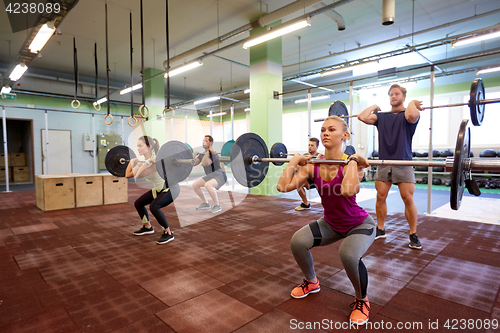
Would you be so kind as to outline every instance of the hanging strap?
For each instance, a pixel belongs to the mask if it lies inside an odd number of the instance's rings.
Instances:
[[[132,18],[132,14],[130,11],[130,86],[132,90],[133,84],[133,31]],[[131,110],[130,117],[128,118],[128,122],[129,126],[133,127],[137,122],[137,120],[134,115],[134,108],[133,91],[131,91],[131,98],[130,102]]]
[[[109,64],[109,56],[108,35],[108,18],[107,1],[105,1],[105,32],[106,54],[106,70],[107,92],[107,113],[105,117],[105,122],[108,126],[109,125],[113,122],[113,117],[110,113],[110,96],[109,75],[109,71],[110,73]],[[111,119],[108,123],[107,119],[109,118]]]
[[[76,41],[75,37],[73,37],[74,61],[74,80],[75,84],[74,93],[74,98],[71,103],[72,108],[76,109],[80,107],[80,102],[79,102],[77,97],[78,85],[78,65],[77,54]]]
[[[141,47],[141,70],[140,75],[141,73],[142,93],[142,105],[145,105],[145,93],[144,84],[145,86],[144,77],[144,48],[143,19],[143,0],[141,0],[140,3],[140,27]]]
[[[168,0],[166,0],[166,40],[167,60],[167,73],[169,73],[170,69],[170,63],[169,58],[170,60],[169,51],[169,11]],[[166,107],[170,109],[170,75],[167,75],[167,102]]]
[[[149,115],[149,109],[145,104],[145,91],[144,70],[144,49],[143,18],[143,0],[141,0],[140,3],[140,27],[141,33],[140,31],[141,37],[141,72],[142,94],[142,103],[140,107],[139,108],[139,112],[143,118],[147,118]],[[145,108],[147,112],[143,115],[142,111],[143,108]]]
[[[100,111],[101,107],[100,104],[97,104],[98,98],[98,68],[97,49],[97,43],[95,43],[94,48],[94,54],[95,74],[95,103],[93,103],[94,108],[96,111]]]

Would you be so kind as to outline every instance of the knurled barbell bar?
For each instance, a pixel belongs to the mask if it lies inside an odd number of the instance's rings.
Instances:
[[[485,100],[485,90],[484,85],[481,79],[478,78],[473,81],[471,85],[469,102],[465,103],[460,103],[441,105],[423,107],[423,110],[464,106],[469,106],[470,112],[470,119],[475,126],[480,126],[482,123],[484,118],[485,106],[487,104],[500,103],[500,98]],[[338,105],[331,105],[329,112],[329,116],[336,115],[342,118],[347,118],[347,119],[356,117],[359,115],[348,115],[347,108],[343,108]],[[321,118],[313,120],[317,122],[323,121],[327,118]],[[391,111],[379,111],[382,113],[391,113]]]

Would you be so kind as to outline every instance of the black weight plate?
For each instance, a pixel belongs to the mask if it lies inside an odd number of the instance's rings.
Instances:
[[[221,150],[221,156],[224,157],[230,157],[231,155],[231,151],[235,141],[233,140],[228,140],[223,146]],[[226,166],[230,166],[230,163],[228,162],[224,162]]]
[[[233,175],[238,182],[242,185],[250,188],[259,185],[266,177],[269,166],[269,162],[259,162],[255,164],[251,162],[251,158],[256,155],[261,158],[268,157],[268,149],[263,139],[259,135],[252,133],[245,133],[236,140],[231,151],[231,167]]]
[[[270,150],[270,158],[281,158],[285,159],[289,156],[285,155],[287,154],[287,150],[286,146],[282,143],[277,142],[273,145]],[[283,162],[273,162],[274,165],[279,166],[283,165],[285,163]]]
[[[470,130],[467,125],[469,120],[465,119],[461,123],[457,138],[454,156],[453,170],[451,174],[450,191],[450,205],[453,210],[458,210],[460,206],[465,188],[465,181],[466,177],[465,162],[470,155]]]
[[[329,109],[328,116],[334,116],[332,115],[341,116],[347,116],[349,115],[348,110],[345,104],[341,101],[336,101],[330,105]],[[346,122],[348,126],[349,124],[349,118],[343,118]]]
[[[484,118],[485,108],[486,104],[477,104],[477,102],[485,99],[485,90],[484,85],[481,79],[477,77],[471,85],[470,94],[469,106],[470,110],[470,118],[474,126],[481,126]]]
[[[191,153],[193,153],[194,152],[192,147],[187,143],[184,144],[187,146]]]
[[[156,169],[160,176],[168,182],[169,186],[183,181],[189,176],[193,168],[192,164],[179,164],[174,161],[177,159],[181,159],[192,160],[193,156],[187,145],[179,141],[172,140],[166,143],[160,148],[156,157]]]
[[[119,145],[114,147],[109,150],[105,157],[105,165],[107,170],[113,175],[119,177],[125,177],[126,170],[130,160],[136,157],[134,151],[128,147],[123,145]]]

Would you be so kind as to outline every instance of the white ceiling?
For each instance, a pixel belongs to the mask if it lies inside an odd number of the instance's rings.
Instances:
[[[337,24],[324,13],[311,18],[311,26],[283,37],[283,73],[285,77],[341,63],[403,48],[407,45],[416,45],[488,27],[500,23],[500,0],[396,0],[395,24],[388,26],[382,26],[382,0],[353,0],[334,9],[345,19],[346,30],[337,31]],[[44,91],[44,85],[30,85],[30,72],[54,77],[73,79],[73,36],[77,44],[80,81],[92,84],[94,76],[94,42],[98,44],[99,77],[105,79],[105,29],[104,0],[80,0],[59,26],[63,34],[53,36],[41,52],[43,57],[34,59],[27,74],[21,80],[19,89],[36,90],[53,93],[61,91]],[[170,58],[245,25],[263,13],[275,11],[295,0],[270,0],[266,1],[246,0],[169,0]],[[247,88],[249,84],[249,51],[239,45],[204,59],[201,67],[171,78],[172,103],[180,102],[231,90]],[[141,58],[139,0],[108,0],[110,82],[114,88],[123,88],[130,83],[129,12],[133,14],[134,82],[140,82]],[[165,1],[155,0],[144,0],[144,66],[164,70],[163,62],[166,58],[166,40]],[[3,9],[0,13],[0,70],[4,73],[16,61],[17,55],[27,36],[27,31],[12,33],[6,13]],[[491,51],[500,48],[500,39],[489,42],[473,44],[469,47],[453,48],[449,45],[432,48],[421,52],[433,62],[469,54]],[[462,68],[479,67],[500,62],[500,56],[495,56],[464,63]],[[281,20],[285,22],[316,9],[309,7]],[[307,87],[296,83],[284,82],[284,91]],[[249,32],[222,43],[221,47],[237,40],[249,37]],[[317,84],[325,84],[332,80],[328,77],[308,81]],[[455,65],[440,66],[445,72],[458,69]],[[449,23],[446,27],[424,33],[418,32]],[[249,99],[243,93],[227,96],[239,99]],[[382,42],[404,35],[409,36],[387,43]],[[203,54],[199,53],[183,60],[189,61]],[[114,92],[111,100],[120,100],[120,96]],[[324,4],[329,5],[336,1],[323,0]],[[182,63],[178,62],[170,64],[174,68]],[[209,53],[217,48],[204,50]],[[365,47],[377,43],[374,47]],[[453,23],[460,20],[465,22]]]

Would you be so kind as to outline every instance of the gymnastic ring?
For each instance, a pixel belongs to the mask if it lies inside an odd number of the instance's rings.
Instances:
[[[101,109],[101,104],[93,103],[93,106],[96,111],[100,111]],[[99,108],[96,107],[97,105],[98,107]]]
[[[164,117],[164,118],[168,119],[172,119],[174,117],[175,113],[174,109],[171,107],[165,107],[162,113]],[[165,116],[165,112],[169,109],[172,111],[172,115],[169,117]]]
[[[149,108],[145,105],[141,105],[139,108],[139,112],[143,118],[147,118],[149,115]],[[142,112],[142,108],[146,108],[147,112],[147,113],[145,116]]]
[[[72,108],[77,109],[79,108],[81,103],[80,102],[79,100],[73,100],[71,103]],[[75,101],[78,105],[75,107],[74,105]]]
[[[110,114],[106,114],[105,118],[104,119],[106,125],[108,125],[112,124],[113,120],[113,116]],[[108,124],[107,119],[108,117],[112,118],[111,119],[111,120]]]
[[[129,125],[129,126],[134,127],[137,123],[137,119],[133,116],[129,116],[128,121],[127,121]],[[133,123],[131,125],[131,119],[133,119]]]

